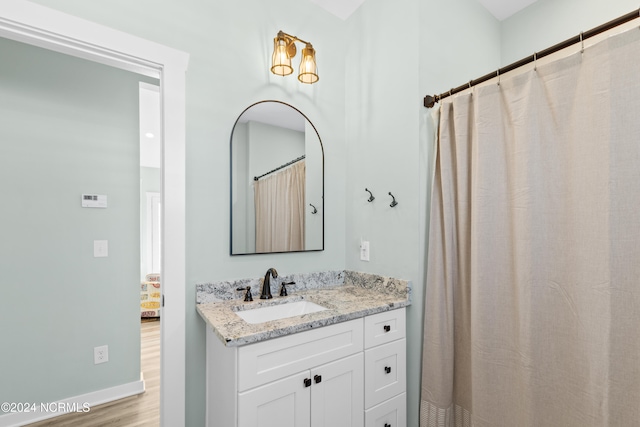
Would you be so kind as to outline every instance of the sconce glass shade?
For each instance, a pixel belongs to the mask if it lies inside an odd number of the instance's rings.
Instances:
[[[272,65],[271,69],[272,73],[277,75],[284,76],[291,74],[293,70],[291,63],[291,58],[288,53],[287,49],[288,47],[288,43],[284,38],[276,37],[274,40],[274,49],[272,57]]]
[[[302,51],[302,57],[300,65],[300,70],[298,78],[300,82],[309,84],[313,84],[319,80],[319,77],[317,73],[317,66],[315,56],[315,51],[309,42]]]

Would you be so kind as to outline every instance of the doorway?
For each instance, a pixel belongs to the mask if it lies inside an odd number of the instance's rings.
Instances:
[[[161,419],[163,425],[179,426],[184,425],[185,415],[185,296],[184,291],[185,269],[184,165],[185,119],[185,76],[188,60],[187,54],[78,18],[23,0],[5,0],[5,7],[0,13],[0,36],[21,41],[145,75],[160,78],[162,87],[163,137],[163,204],[162,227],[164,241],[171,241],[171,245],[163,245],[163,278],[165,302],[162,331],[162,392]],[[19,424],[23,418],[12,416],[8,422]]]
[[[160,380],[160,356],[159,351],[161,344],[160,326],[162,319],[162,306],[161,211],[161,149],[160,138],[161,132],[160,87],[140,81],[139,88],[139,133],[140,155],[140,314],[140,360],[141,374],[145,382],[145,399],[147,404],[138,408],[146,413],[144,420],[145,424],[154,425],[159,420]]]

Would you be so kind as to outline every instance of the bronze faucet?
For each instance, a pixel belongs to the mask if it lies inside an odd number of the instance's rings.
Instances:
[[[273,268],[269,268],[266,273],[263,281],[260,299],[271,299],[272,297],[270,285],[270,276],[274,278],[278,277],[277,271]]]

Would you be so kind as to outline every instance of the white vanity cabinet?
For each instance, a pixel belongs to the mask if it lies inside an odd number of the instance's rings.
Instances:
[[[239,394],[238,405],[238,427],[291,427],[352,426],[362,425],[363,421],[362,401],[363,395],[361,386],[363,377],[362,352],[331,363],[314,368]]]
[[[405,427],[404,418],[406,414],[404,392],[405,374],[404,323],[405,309],[399,309],[389,318],[388,312],[237,347],[226,347],[209,327],[207,331],[207,427],[355,427],[364,426]]]
[[[365,360],[365,427],[406,427],[406,323],[405,308],[381,313],[370,316],[364,318]]]

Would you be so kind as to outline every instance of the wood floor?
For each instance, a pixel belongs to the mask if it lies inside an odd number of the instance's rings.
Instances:
[[[90,412],[77,414],[69,414],[35,423],[29,425],[29,427],[98,427],[102,426],[117,427],[159,427],[160,375],[160,321],[141,322],[141,368],[143,372],[145,383],[145,392],[140,395],[127,398],[91,408]]]

